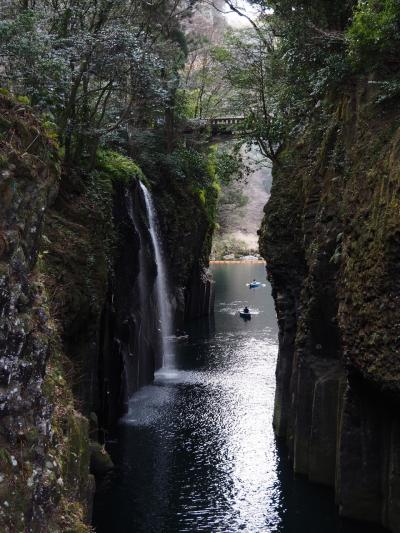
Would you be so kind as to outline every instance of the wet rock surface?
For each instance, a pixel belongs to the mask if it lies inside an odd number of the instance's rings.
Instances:
[[[138,182],[134,182],[128,187],[117,187],[114,200],[114,222],[118,238],[118,243],[114,255],[114,266],[109,286],[109,291],[103,314],[102,341],[100,349],[101,359],[99,365],[101,405],[99,409],[101,422],[104,428],[111,428],[126,410],[129,397],[142,386],[152,382],[154,371],[161,366],[160,338],[156,296],[154,286],[157,270],[149,232],[143,195]]]
[[[154,186],[153,192],[163,234],[166,259],[171,279],[171,286],[174,287],[173,304],[175,311],[175,320],[178,328],[183,330],[185,321],[208,315],[213,308],[214,290],[214,283],[208,270],[214,227],[215,210],[218,193],[212,189],[207,192],[209,196],[205,207],[192,189],[190,185],[175,179],[167,175]]]
[[[400,220],[397,206],[400,199],[397,115],[391,110],[376,105],[366,85],[360,84],[343,95],[340,102],[324,102],[324,111],[316,110],[303,134],[283,149],[275,169],[271,198],[266,207],[260,238],[260,246],[267,263],[268,276],[272,284],[279,325],[280,347],[277,369],[277,383],[274,424],[276,433],[286,440],[295,471],[306,475],[313,481],[334,486],[339,512],[344,516],[374,522],[399,532],[398,486],[400,478],[396,468],[400,446],[396,409],[399,399],[398,325],[400,321],[397,263],[397,237]]]

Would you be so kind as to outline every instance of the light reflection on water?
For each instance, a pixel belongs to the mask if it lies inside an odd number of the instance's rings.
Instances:
[[[339,531],[354,533],[368,530],[340,524],[336,518],[332,493],[293,478],[290,468],[274,438],[272,424],[277,348],[277,328],[274,308],[268,287],[250,291],[245,283],[253,279],[264,279],[264,265],[248,265],[216,265],[213,270],[217,285],[215,319],[205,319],[194,323],[189,331],[189,338],[176,344],[177,368],[158,371],[154,384],[143,388],[131,399],[129,411],[119,428],[118,443],[109,446],[117,466],[116,473],[105,492],[97,498],[95,521],[98,533],[178,533],[182,532],[235,533],[333,533]],[[259,313],[249,321],[242,321],[236,312],[246,304]]]

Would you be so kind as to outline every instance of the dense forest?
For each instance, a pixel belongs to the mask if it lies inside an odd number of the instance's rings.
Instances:
[[[157,274],[141,186],[150,191],[157,207],[171,278],[171,300],[176,324],[210,313],[212,282],[207,271],[221,190],[233,182],[238,207],[250,172],[242,155],[256,145],[262,162],[273,166],[273,192],[259,233],[261,254],[267,260],[280,329],[280,350],[274,424],[276,433],[286,440],[297,472],[334,488],[341,514],[382,524],[392,531],[400,531],[398,462],[400,445],[395,413],[400,388],[398,296],[399,188],[398,105],[400,94],[400,3],[396,0],[253,0],[245,4],[231,0],[4,0],[0,2],[0,410],[0,530],[6,532],[90,532],[93,495],[112,464],[104,446],[108,434],[126,408],[129,396],[151,380],[160,363],[156,321],[143,318],[155,305],[151,298],[143,303],[139,285],[153,284]],[[333,360],[335,399],[321,406],[339,420],[333,429],[310,424],[320,384],[320,360],[331,377]],[[216,144],[211,120],[221,117],[238,118],[231,130],[219,132],[231,142]],[[319,447],[318,430],[329,435],[326,472],[322,457],[309,461],[309,449]],[[366,458],[358,464],[350,450],[355,426],[366,429],[356,434]],[[348,478],[364,474],[359,492],[345,476],[347,466]],[[231,26],[226,15],[234,13],[244,24]],[[372,417],[371,397],[382,407]],[[385,471],[378,480],[371,473],[372,469]]]
[[[152,5],[139,2],[35,2],[9,2],[3,2],[1,27],[2,91],[39,112],[49,135],[60,146],[64,168],[84,163],[87,168],[93,168],[99,149],[113,147],[145,161],[144,152],[156,150],[174,154],[170,164],[183,165],[181,159],[190,156],[176,151],[179,146],[178,132],[185,120],[211,118],[220,115],[243,115],[245,120],[239,131],[245,141],[256,140],[267,157],[274,160],[288,137],[303,128],[316,105],[326,105],[326,96],[362,76],[370,76],[380,103],[397,95],[396,61],[398,12],[395,2],[336,2],[334,7],[326,2],[252,2],[257,11],[244,29],[232,29],[220,13],[240,11],[240,7],[228,4],[202,6],[214,9],[214,22],[199,14],[195,4],[162,2]]]

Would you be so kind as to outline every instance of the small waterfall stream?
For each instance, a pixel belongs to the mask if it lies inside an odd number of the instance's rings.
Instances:
[[[160,327],[163,369],[169,369],[174,368],[174,355],[173,342],[171,342],[171,337],[173,333],[173,316],[170,301],[170,294],[168,284],[168,280],[162,248],[162,241],[160,233],[156,210],[150,193],[144,184],[140,183],[141,188],[144,196],[149,224],[149,230],[152,241],[157,267],[156,288]]]

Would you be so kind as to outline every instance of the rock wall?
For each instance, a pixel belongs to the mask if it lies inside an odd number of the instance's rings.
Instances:
[[[75,408],[71,390],[66,380],[61,339],[50,309],[52,295],[48,294],[40,249],[46,210],[57,194],[60,172],[56,145],[47,136],[41,125],[24,106],[0,96],[0,167],[0,188],[1,192],[0,215],[0,396],[1,421],[0,426],[0,530],[9,533],[20,531],[38,532],[75,530],[86,531],[84,524],[88,517],[88,502],[92,484],[89,474],[88,422]]]
[[[102,339],[100,351],[99,376],[101,405],[99,410],[104,428],[112,427],[122,413],[126,412],[129,397],[142,386],[150,383],[153,379],[155,370],[160,367],[162,359],[161,351],[155,282],[157,271],[149,232],[143,195],[138,181],[133,181],[127,189],[123,184],[116,187],[114,202],[114,223],[119,240],[114,255],[114,266],[108,289],[108,295],[102,318]]]
[[[30,532],[89,531],[95,482],[100,482],[113,465],[101,445],[127,406],[128,396],[153,379],[154,370],[161,365],[159,326],[154,283],[157,271],[149,231],[143,194],[136,178],[121,181],[81,169],[61,169],[57,146],[28,107],[0,95],[0,337],[0,530],[5,533]],[[179,216],[163,228],[171,244],[170,264],[175,266],[173,281],[178,319],[208,312],[212,283],[204,273],[212,228],[211,222],[191,191],[184,191],[176,197],[170,189],[168,209],[176,214],[182,194],[185,200],[185,215],[193,211],[197,218],[194,225]]]
[[[185,320],[189,320],[209,315],[213,312],[215,295],[215,291],[214,282],[211,274],[205,266],[197,266],[192,273],[189,286],[187,288],[185,294]]]
[[[398,109],[391,103],[378,105],[370,85],[366,82],[347,89],[340,99],[322,102],[315,110],[305,131],[284,147],[275,166],[271,199],[267,205],[260,235],[260,248],[268,264],[267,271],[272,285],[279,325],[279,348],[274,423],[276,434],[286,440],[295,472],[306,475],[313,481],[334,487],[339,513],[344,516],[379,523],[394,532],[400,531],[400,473],[398,466],[400,447],[397,407],[399,399],[399,360],[400,292],[398,265],[400,221],[400,137]]]

